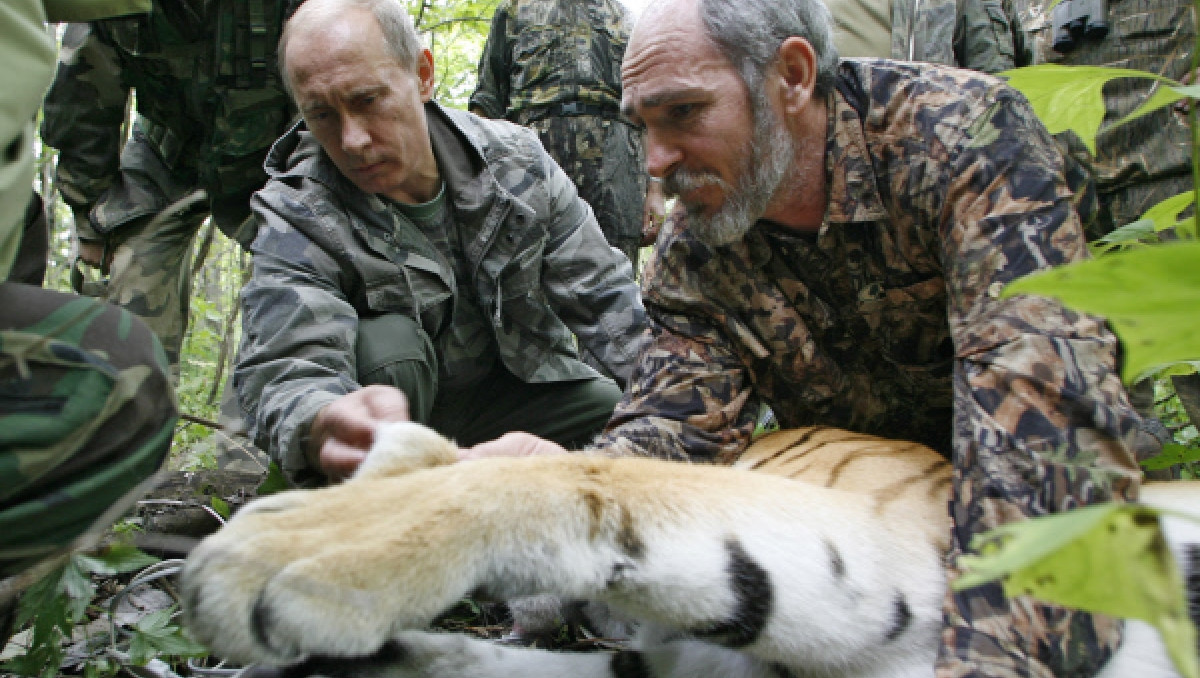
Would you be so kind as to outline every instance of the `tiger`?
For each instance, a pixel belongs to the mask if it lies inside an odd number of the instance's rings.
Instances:
[[[252,501],[187,556],[181,582],[186,623],[197,639],[228,660],[283,668],[282,675],[513,678],[780,678],[818,676],[849,678],[932,678],[947,585],[948,510],[953,471],[944,458],[925,446],[822,427],[788,430],[760,438],[731,466],[579,454],[459,461],[455,444],[419,423],[381,425],[365,462],[349,481],[322,489],[289,491]],[[565,652],[506,646],[461,634],[429,630],[431,621],[463,599],[504,600],[542,594],[603,604],[636,624],[636,635],[626,647],[610,651]],[[1155,630],[1143,622],[1129,621],[1124,642],[1100,676],[1177,677]],[[1200,525],[1182,518],[1164,518],[1164,531],[1190,583],[1194,618],[1200,606]],[[1200,518],[1200,482],[1147,483],[1143,501]]]

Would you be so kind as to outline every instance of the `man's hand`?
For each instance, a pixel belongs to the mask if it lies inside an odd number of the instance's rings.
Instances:
[[[564,454],[568,451],[556,443],[540,438],[532,434],[521,432],[509,432],[497,439],[478,444],[473,447],[459,450],[459,461],[465,461],[493,457],[519,457],[558,454]]]
[[[79,240],[79,258],[85,263],[95,268],[101,268],[102,263],[106,264],[111,262],[103,262],[105,250],[105,244],[103,241]]]
[[[374,441],[376,427],[382,423],[410,420],[407,399],[401,390],[388,386],[372,385],[342,396],[319,411],[311,425],[309,447],[306,451],[310,462],[315,465],[333,482],[348,478],[363,461]]]

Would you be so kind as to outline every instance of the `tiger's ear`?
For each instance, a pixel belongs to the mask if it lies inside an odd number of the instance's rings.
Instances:
[[[452,464],[458,461],[458,448],[454,443],[424,425],[411,422],[394,422],[380,425],[375,432],[375,441],[365,459],[354,474],[352,479],[393,477],[432,467]]]

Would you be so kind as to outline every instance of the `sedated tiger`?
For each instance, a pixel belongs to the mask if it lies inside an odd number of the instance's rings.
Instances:
[[[732,467],[574,455],[488,459],[456,464],[456,446],[423,426],[405,423],[382,426],[374,449],[352,480],[326,489],[289,492],[256,500],[193,551],[184,570],[185,607],[193,633],[218,653],[235,660],[290,667],[286,675],[515,678],[756,678],[800,676],[931,678],[946,585],[943,559],[950,529],[946,510],[951,470],[943,458],[923,446],[820,427],[779,432],[759,440]],[[630,651],[573,653],[504,647],[466,636],[422,630],[463,597],[506,599],[544,593],[605,603],[639,624]],[[1101,674],[1106,678],[1176,676],[1153,629],[1141,622],[1129,622],[1125,644]],[[1200,590],[1200,525],[1168,518],[1164,529],[1193,587]],[[1142,494],[1147,503],[1200,515],[1200,482],[1149,483]]]

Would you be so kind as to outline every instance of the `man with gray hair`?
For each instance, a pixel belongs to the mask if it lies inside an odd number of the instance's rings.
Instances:
[[[434,65],[402,4],[391,0],[307,0],[286,23],[278,49],[283,80],[304,119],[276,142],[265,163],[270,180],[251,202],[261,227],[253,246],[255,272],[242,294],[244,335],[234,380],[256,441],[299,483],[336,480],[350,474],[366,455],[377,422],[411,417],[468,446],[515,429],[538,433],[568,447],[585,445],[602,428],[622,390],[579,360],[576,339],[624,382],[644,341],[645,316],[628,261],[608,246],[589,207],[528,129],[441,107],[433,101]]]
[[[1070,311],[1051,299],[1029,296],[1001,299],[1005,283],[1035,271],[1088,256],[1060,154],[1024,98],[997,78],[938,65],[836,57],[827,9],[818,0],[664,0],[648,9],[635,29],[623,64],[623,110],[645,129],[647,167],[678,200],[643,278],[643,293],[653,337],[605,434],[592,445],[600,453],[731,463],[747,447],[762,408],[768,405],[784,428],[820,424],[929,444],[954,461],[952,565],[976,535],[1002,523],[1104,501],[1136,499],[1140,474],[1130,446],[1141,425],[1117,375],[1117,341],[1101,319]],[[1121,641],[1119,621],[1002,595],[997,584],[946,595],[938,678],[1093,675]],[[554,451],[552,444],[518,435],[476,449],[477,454],[506,455]]]

